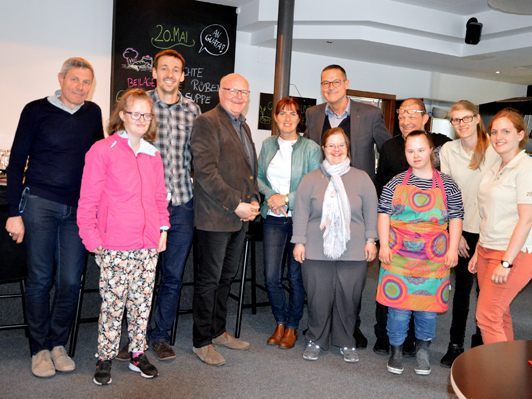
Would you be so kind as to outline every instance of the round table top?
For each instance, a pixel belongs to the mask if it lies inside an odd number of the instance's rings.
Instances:
[[[517,341],[503,342],[479,346],[471,349],[458,356],[453,363],[451,370],[451,385],[459,398],[474,399],[478,398],[487,399],[495,398],[528,399],[532,398],[532,365],[528,363],[532,358],[532,341],[519,340]]]

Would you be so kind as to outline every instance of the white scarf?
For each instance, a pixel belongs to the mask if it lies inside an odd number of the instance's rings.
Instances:
[[[350,228],[351,212],[350,205],[341,176],[347,173],[350,169],[350,161],[348,158],[339,164],[332,165],[325,159],[322,163],[322,169],[330,178],[324,197],[320,227],[323,232],[324,254],[329,258],[334,260],[340,258],[346,249],[347,243],[350,239]]]

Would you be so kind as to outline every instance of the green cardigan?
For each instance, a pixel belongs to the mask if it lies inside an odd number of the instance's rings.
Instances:
[[[291,162],[290,192],[288,194],[289,201],[288,207],[292,212],[295,202],[295,197],[297,188],[303,176],[309,172],[318,168],[321,162],[321,150],[318,144],[309,139],[299,136],[293,147]],[[268,211],[267,201],[272,195],[277,194],[271,187],[271,185],[267,178],[267,168],[279,149],[278,141],[279,135],[274,135],[264,140],[262,146],[258,161],[258,175],[257,179],[259,190],[265,197],[265,200],[261,206],[261,214],[264,219],[267,215]]]

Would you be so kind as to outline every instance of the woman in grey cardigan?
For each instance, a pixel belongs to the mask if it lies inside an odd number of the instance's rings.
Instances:
[[[341,128],[333,128],[325,132],[322,141],[325,158],[320,168],[306,175],[298,186],[293,221],[294,258],[302,264],[303,282],[307,293],[308,307],[308,329],[306,333],[307,345],[302,357],[307,360],[317,360],[322,349],[327,350],[330,344],[339,347],[345,361],[351,363],[359,360],[355,347],[355,340],[352,334],[355,328],[356,316],[366,277],[368,263],[374,259],[377,252],[375,242],[377,235],[377,195],[372,181],[365,171],[351,167],[348,155],[349,138]]]
[[[297,339],[297,329],[303,314],[305,294],[303,285],[300,265],[293,257],[293,245],[289,243],[292,235],[292,213],[296,190],[303,176],[319,167],[321,158],[320,147],[314,142],[297,134],[297,127],[300,120],[300,109],[298,104],[292,97],[284,97],[276,105],[274,116],[280,135],[274,135],[263,141],[258,163],[258,186],[265,199],[261,207],[261,214],[264,219],[263,230],[263,246],[265,283],[276,324],[276,328],[266,342],[270,345],[277,345],[283,349],[293,348]],[[290,290],[288,301],[282,284],[283,264],[285,258]]]

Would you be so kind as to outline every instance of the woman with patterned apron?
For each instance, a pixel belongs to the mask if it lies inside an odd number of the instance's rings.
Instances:
[[[389,307],[387,329],[392,351],[387,367],[389,372],[399,374],[403,373],[402,356],[402,345],[406,337],[410,318],[413,313],[416,339],[416,374],[427,375],[431,373],[428,348],[435,335],[437,314],[447,310],[450,290],[449,269],[457,264],[459,239],[461,235],[463,208],[460,190],[451,178],[435,170],[431,161],[433,146],[429,136],[422,131],[416,131],[409,134],[405,142],[405,154],[410,167],[407,171],[396,175],[383,189],[379,204],[378,227],[381,244],[379,255],[381,266],[377,291],[377,302]]]

